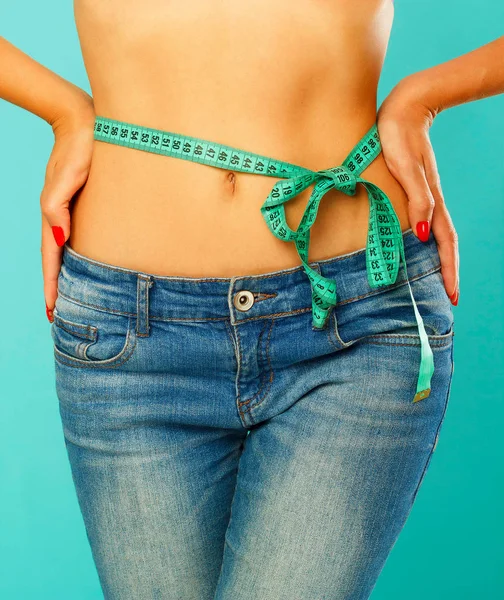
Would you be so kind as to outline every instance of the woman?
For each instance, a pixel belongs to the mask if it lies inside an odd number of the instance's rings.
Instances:
[[[427,131],[435,115],[448,106],[503,91],[504,76],[495,59],[503,52],[502,38],[467,55],[403,80],[380,108],[378,123],[383,149],[359,176],[371,184],[348,189],[328,188],[311,230],[308,267],[299,263],[304,249],[272,235],[261,208],[277,179],[134,150],[96,138],[97,118],[137,127],[172,132],[274,158],[313,172],[341,165],[376,120],[376,90],[393,20],[391,0],[370,0],[357,14],[350,3],[292,5],[286,2],[150,3],[148,12],[140,3],[75,1],[75,16],[93,98],[45,69],[2,39],[0,51],[8,72],[0,84],[0,95],[49,121],[56,137],[41,198],[43,218],[42,251],[46,305],[54,342],[57,392],[70,464],[91,548],[106,599],[367,599],[409,513],[431,457],[447,405],[453,369],[453,305],[458,302],[458,256],[455,232],[443,199]],[[370,209],[390,200],[400,232],[390,264],[393,271],[401,247],[407,261],[385,285],[373,287],[367,277]],[[287,222],[296,229],[312,191],[307,187],[285,205]],[[433,359],[429,393],[412,402],[420,359]],[[317,285],[335,284],[334,296],[317,295]],[[369,204],[368,190],[377,193],[377,205]],[[333,172],[352,179],[349,169]],[[327,172],[316,181],[331,181]]]

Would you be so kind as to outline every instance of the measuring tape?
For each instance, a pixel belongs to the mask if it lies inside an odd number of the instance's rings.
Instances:
[[[368,234],[366,249],[366,266],[369,286],[373,289],[395,283],[402,258],[421,340],[421,360],[414,403],[429,396],[431,379],[434,371],[433,353],[408,280],[402,233],[397,215],[387,195],[373,183],[359,176],[381,152],[381,147],[376,122],[355,146],[340,166],[314,172],[303,167],[232,147],[193,137],[145,127],[97,116],[94,127],[94,136],[96,140],[239,172],[250,173],[279,178],[261,208],[261,212],[269,229],[278,239],[294,242],[306,273],[311,283],[312,299],[313,327],[320,329],[324,327],[337,300],[335,281],[325,278],[308,265],[308,253],[311,227],[315,221],[320,201],[329,190],[334,189],[351,196],[355,195],[357,182],[363,184],[367,191],[370,206]],[[312,193],[297,229],[293,230],[288,226],[283,204],[315,183]]]

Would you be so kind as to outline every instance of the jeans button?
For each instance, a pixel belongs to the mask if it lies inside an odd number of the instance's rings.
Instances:
[[[253,306],[254,302],[254,298],[253,293],[247,290],[243,290],[238,292],[234,296],[233,303],[236,308],[241,311],[247,311]]]

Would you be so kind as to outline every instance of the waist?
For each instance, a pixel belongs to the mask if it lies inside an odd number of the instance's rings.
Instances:
[[[311,293],[302,266],[268,272],[256,276],[226,277],[193,277],[159,276],[143,271],[123,268],[93,260],[76,252],[67,244],[64,248],[62,268],[59,280],[59,293],[66,298],[102,310],[134,316],[137,307],[140,279],[142,283],[148,278],[153,282],[149,300],[151,318],[163,320],[181,319],[190,320],[229,319],[231,310],[233,324],[239,321],[311,312]],[[345,304],[392,289],[388,287],[371,290],[367,282],[366,269],[366,258],[364,248],[351,253],[321,261],[310,262],[310,266],[317,272],[334,280],[338,289],[338,304]],[[404,247],[408,262],[408,272],[400,270],[393,286],[400,286],[439,269],[439,257],[435,240],[432,236],[426,243],[420,242],[411,229],[403,232]],[[240,290],[251,290],[254,295],[254,301],[240,310],[240,303],[236,306],[234,299]]]
[[[82,254],[110,264],[140,269],[161,275],[220,276],[254,274],[298,265],[299,259],[293,244],[283,244],[266,229],[259,209],[276,181],[271,177],[202,165],[96,141],[91,170],[87,182],[72,203],[72,230],[69,244]],[[302,136],[294,130],[280,140],[277,133],[237,137],[225,126],[220,134],[217,127],[210,139],[283,159],[312,170],[331,167],[341,162],[369,125],[368,118],[342,121],[340,130],[333,134],[319,130],[303,142]],[[352,198],[333,190],[329,191],[320,205],[310,247],[310,259],[318,260],[354,251],[365,246],[369,209],[367,195],[362,187]],[[389,197],[398,215],[403,231],[410,227],[407,212],[407,198],[402,188],[390,173],[381,154],[365,170],[365,177],[383,189]],[[307,189],[289,201],[285,208],[288,223],[293,228],[297,228],[312,191]],[[186,133],[183,126],[169,128]],[[185,129],[195,134],[193,127]]]

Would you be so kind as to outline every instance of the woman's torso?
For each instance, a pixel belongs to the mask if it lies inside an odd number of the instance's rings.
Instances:
[[[97,115],[218,142],[316,170],[338,165],[376,120],[377,87],[393,20],[392,0],[320,0],[246,0],[193,0],[189,2],[162,0],[75,0],[75,17]],[[230,171],[95,141],[90,177],[72,203],[72,229],[69,243],[76,251],[100,261],[161,275],[222,276],[253,274],[300,265],[296,247],[273,236],[259,210],[277,180],[269,177]],[[369,209],[365,190],[361,185],[353,198],[335,191],[328,192],[320,204],[317,219],[311,229],[309,260],[319,260],[365,247]],[[380,186],[389,196],[404,230],[408,228],[407,197],[380,155],[365,171],[363,176]],[[313,187],[309,188],[286,204],[287,224],[296,230]]]

